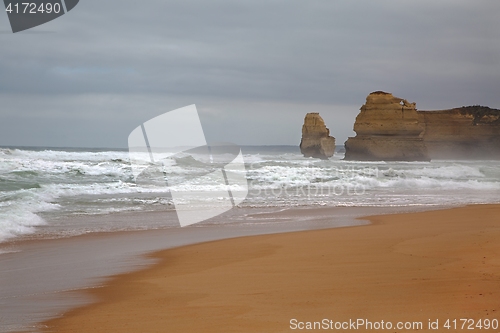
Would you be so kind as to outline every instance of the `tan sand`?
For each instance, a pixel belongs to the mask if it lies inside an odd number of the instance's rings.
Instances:
[[[304,322],[332,320],[332,324],[360,319],[371,320],[372,325],[403,322],[423,322],[423,331],[428,331],[428,321],[439,321],[439,332],[461,331],[461,318],[500,320],[500,205],[480,205],[439,211],[370,217],[371,225],[365,226],[238,238],[176,248],[154,254],[161,262],[150,269],[115,277],[106,287],[93,290],[100,302],[67,313],[61,318],[46,322],[48,332],[253,332],[292,332],[290,319]],[[457,319],[458,330],[442,329],[447,319]],[[394,328],[386,332],[401,332],[406,330]],[[359,326],[359,330],[366,331],[366,326]]]

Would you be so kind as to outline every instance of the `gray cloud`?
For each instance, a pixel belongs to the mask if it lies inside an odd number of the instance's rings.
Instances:
[[[417,103],[418,109],[433,109],[478,104],[500,107],[498,88],[500,84],[500,4],[497,0],[483,1],[446,0],[438,2],[425,0],[401,1],[268,1],[176,1],[82,0],[74,10],[60,18],[30,31],[14,34],[0,33],[0,145],[125,146],[128,132],[147,119],[178,107],[196,103],[206,125],[207,136],[244,144],[297,144],[300,139],[300,128],[305,112],[320,111],[340,143],[351,133],[352,123],[367,94],[375,90],[385,90]],[[0,20],[0,31],[10,30],[5,14]]]

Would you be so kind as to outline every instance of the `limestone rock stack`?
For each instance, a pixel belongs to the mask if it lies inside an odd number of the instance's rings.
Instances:
[[[335,147],[335,138],[329,135],[329,131],[319,113],[308,113],[305,117],[302,129],[302,139],[300,145],[301,153],[306,157],[311,157],[323,159],[327,159],[334,155]]]
[[[348,138],[345,144],[346,153],[345,160],[391,160],[414,161],[426,161],[430,160],[423,138],[425,127],[421,120],[422,116],[417,113],[416,104],[394,96],[389,93],[379,91],[369,94],[356,119],[354,130],[357,136]]]

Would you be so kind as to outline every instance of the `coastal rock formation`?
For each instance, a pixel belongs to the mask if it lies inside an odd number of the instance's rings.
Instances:
[[[426,161],[430,160],[423,138],[425,127],[420,120],[420,117],[416,110],[416,104],[394,96],[389,93],[379,91],[369,94],[356,119],[354,130],[357,136],[348,138],[345,144],[345,159],[350,160],[392,160],[415,161]]]
[[[345,160],[390,160],[417,161],[435,159],[500,159],[500,110],[479,106],[472,106],[436,111],[417,111],[415,103],[410,103],[389,93],[378,91],[370,94],[356,119],[354,130],[357,135],[347,140],[345,144],[346,153]]]
[[[301,153],[306,157],[311,157],[323,159],[327,159],[333,156],[335,149],[335,138],[329,135],[329,131],[319,113],[308,113],[305,117],[302,129],[302,139],[300,145]]]
[[[481,106],[471,106],[446,110],[434,111],[417,111],[425,127],[424,142],[432,159],[500,159],[500,110],[490,108]]]

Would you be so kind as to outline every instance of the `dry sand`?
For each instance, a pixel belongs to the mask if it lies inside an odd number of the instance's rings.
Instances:
[[[461,318],[500,320],[500,205],[480,205],[439,211],[369,217],[372,225],[238,238],[187,246],[155,253],[160,263],[149,269],[114,277],[107,286],[92,291],[100,302],[65,313],[63,317],[46,322],[48,332],[253,332],[291,332],[291,318],[304,323],[329,319],[333,323],[361,319],[375,323],[423,322],[423,331],[428,331],[428,321],[439,321],[439,332],[461,331]],[[442,328],[447,319],[457,319],[458,330]],[[386,332],[406,331],[394,328]],[[366,326],[360,326],[358,330],[365,331]]]

